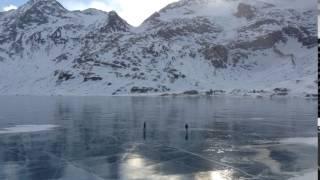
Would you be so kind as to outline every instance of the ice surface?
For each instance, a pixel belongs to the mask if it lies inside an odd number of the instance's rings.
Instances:
[[[309,173],[317,170],[317,147],[312,145],[317,134],[314,127],[314,120],[317,116],[316,107],[317,102],[303,99],[268,99],[205,97],[114,97],[110,98],[100,97],[25,97],[0,97],[1,131],[11,131],[16,133],[0,134],[0,179],[23,179],[27,180],[40,179],[65,180],[92,179],[96,180],[109,179],[164,179],[257,179],[265,180],[276,179],[287,180],[291,178],[310,177]],[[29,124],[29,126],[16,126],[6,129],[13,124]],[[190,125],[187,133],[184,127],[185,123]],[[22,133],[36,130],[45,130],[31,133]],[[144,121],[146,125],[145,133],[143,129]],[[36,126],[40,122],[45,125]]]
[[[295,177],[288,180],[316,180],[317,178],[317,173],[318,172],[315,171],[307,173],[302,176]]]

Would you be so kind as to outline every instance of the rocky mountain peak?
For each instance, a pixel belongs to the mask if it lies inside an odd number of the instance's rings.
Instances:
[[[108,32],[106,33],[115,32],[127,32],[132,27],[123,19],[114,11],[110,11],[108,14],[108,21],[106,25],[101,29],[101,32]]]
[[[28,11],[37,11],[41,12],[45,14],[55,16],[63,14],[61,13],[66,13],[68,10],[63,7],[58,1],[54,0],[30,0],[24,5],[19,8],[20,13],[25,13]]]
[[[66,13],[68,13],[68,10],[63,7],[58,1],[54,0],[31,0],[24,4],[23,6],[19,7],[15,13],[15,20],[13,25],[22,29],[24,29],[29,26],[38,25],[49,23],[50,19],[50,17],[56,17],[63,18]]]

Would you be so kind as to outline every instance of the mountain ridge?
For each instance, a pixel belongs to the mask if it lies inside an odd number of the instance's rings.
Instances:
[[[42,4],[45,8],[40,10],[45,12],[40,16],[36,7],[35,17],[32,11],[29,20],[21,19],[13,14],[27,7],[14,11],[6,12],[0,19],[0,64],[0,94],[89,95],[118,95],[144,93],[159,94],[196,90],[200,91],[221,90],[230,93],[248,94],[254,90],[265,91],[254,95],[264,94],[269,95],[278,93],[275,89],[287,89],[288,94],[297,94],[304,95],[316,92],[316,60],[311,56],[317,52],[317,29],[313,18],[317,16],[317,12],[310,2],[310,8],[300,8],[294,9],[254,0],[247,1],[239,0],[185,0],[170,4],[151,16],[139,27],[133,27],[113,11],[107,12],[91,9],[80,11],[64,11],[55,0],[49,0],[56,8],[48,7],[47,3]],[[30,1],[28,2],[39,3],[48,2],[48,0]],[[57,14],[51,11],[57,9]]]

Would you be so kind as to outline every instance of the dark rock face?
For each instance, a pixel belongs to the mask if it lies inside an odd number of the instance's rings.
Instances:
[[[231,56],[231,58],[232,62],[231,62],[234,67],[242,60],[248,59],[248,54],[240,51],[238,51],[234,52]]]
[[[118,64],[114,62],[105,62],[97,60],[93,57],[87,56],[89,55],[85,53],[83,54],[82,54],[80,58],[75,59],[73,62],[74,66],[72,67],[76,68],[83,69],[91,68],[95,66],[110,67],[114,69],[119,69],[126,68],[127,66],[127,64],[123,63]]]
[[[73,74],[72,73],[68,71],[57,70],[54,72],[54,76],[57,76],[58,80],[57,79],[57,83],[60,83],[64,81],[69,81],[67,80],[73,79],[75,78]]]
[[[152,87],[141,87],[135,86],[131,88],[130,92],[133,93],[137,94],[150,93],[156,93],[169,91],[170,89],[165,86],[161,85],[158,85],[156,88]]]
[[[211,96],[215,93],[214,92],[211,88],[211,90],[205,92],[205,93],[207,96]]]
[[[242,3],[239,3],[236,14],[234,15],[238,17],[243,17],[247,19],[251,19],[255,16],[255,12],[256,10],[250,5]]]
[[[180,78],[186,78],[186,75],[183,74],[176,69],[172,68],[167,68],[163,70],[165,71],[163,72],[167,72],[168,76],[168,79],[169,77],[171,83],[172,83],[176,82],[174,81]]]
[[[138,87],[134,86],[136,87],[132,87],[130,91],[132,92],[130,93],[144,93],[155,92],[159,92],[159,90],[152,87]]]
[[[34,23],[37,25],[39,25],[43,24],[48,23],[48,19],[47,17],[43,15],[41,11],[37,9],[29,9],[31,10],[27,10],[23,16],[17,21],[17,24],[19,28],[24,29],[24,27],[31,25]]]
[[[269,34],[262,36],[261,36],[256,39],[252,41],[248,41],[244,42],[236,43],[233,45],[233,48],[247,49],[256,50],[263,49],[267,49],[271,48],[277,43],[281,41],[284,42],[287,40],[282,31],[276,31]]]
[[[313,47],[317,45],[317,37],[313,36],[309,31],[304,29],[305,28],[301,28],[290,26],[286,26],[288,27],[283,28],[283,32],[289,36],[299,39],[297,40],[302,43],[305,46],[309,47]]]
[[[223,90],[214,90],[213,93],[214,95],[218,95],[225,94],[227,92]]]
[[[188,95],[197,95],[200,93],[196,90],[189,90],[191,91],[187,91],[183,92],[183,94]]]
[[[42,37],[42,33],[41,32],[37,32],[33,34],[32,35],[32,36],[28,39],[32,41],[32,43],[35,42],[33,43],[40,44],[44,44],[45,43],[45,39]]]
[[[274,91],[274,94],[272,95],[284,96],[288,95],[289,91],[289,89],[285,88],[276,88],[272,91]]]
[[[306,97],[309,98],[318,98],[318,94],[306,94],[305,98]]]
[[[276,20],[272,19],[264,19],[266,20],[262,20],[258,21],[251,25],[246,28],[247,29],[255,29],[260,27],[264,25],[281,25],[279,24],[281,23]]]
[[[63,38],[62,35],[62,27],[60,27],[58,28],[54,31],[50,37],[53,42],[57,45],[58,44],[65,44],[67,41],[67,39]]]
[[[287,92],[290,91],[286,88],[276,88],[275,87],[274,92]]]
[[[66,54],[62,54],[57,57],[54,59],[53,60],[54,62],[59,63],[65,61],[67,61],[69,57],[70,54],[68,53],[64,53]]]
[[[157,32],[157,35],[167,40],[180,36],[187,36],[191,34],[198,34],[213,33],[211,34],[222,32],[221,28],[217,26],[204,17],[197,17],[190,20],[191,19],[182,19],[176,20],[170,23],[166,23],[161,25],[161,29]]]
[[[129,29],[130,25],[125,21],[119,17],[117,13],[113,11],[112,11],[109,13],[109,17],[108,22],[101,30],[101,32],[111,33],[112,32],[125,32],[129,31]]]
[[[84,82],[91,81],[100,81],[104,79],[98,76],[94,76],[92,77],[86,77],[84,78]]]
[[[254,90],[256,89],[250,91],[247,93],[254,93],[252,94],[261,93],[265,93],[267,91],[261,90]]]
[[[82,72],[79,74],[83,76],[83,82],[92,81],[100,81],[104,79],[102,78],[101,77],[96,75],[95,73],[89,72]]]
[[[210,61],[214,67],[219,68],[226,68],[228,59],[228,49],[224,46],[220,45],[216,45],[214,46],[210,46],[203,49],[202,52],[205,58],[205,59],[210,60]]]
[[[222,90],[213,90],[211,89],[210,91],[206,91],[205,94],[209,96],[216,95],[222,95],[226,93],[226,91]]]
[[[21,34],[17,40],[16,38],[16,41],[11,44],[10,50],[11,52],[9,53],[16,54],[17,54],[21,56],[24,49],[23,44],[23,40],[24,34]]]

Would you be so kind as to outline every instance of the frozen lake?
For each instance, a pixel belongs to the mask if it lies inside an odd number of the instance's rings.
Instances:
[[[316,179],[317,163],[316,123],[317,115],[317,102],[303,99],[263,99],[241,98],[205,97],[0,97],[0,179],[7,180],[17,179],[26,180],[66,180],[159,179],[186,180],[190,179],[207,180],[257,179],[273,180]],[[189,126],[188,134],[185,129],[186,122]],[[145,130],[142,126],[146,122]]]

